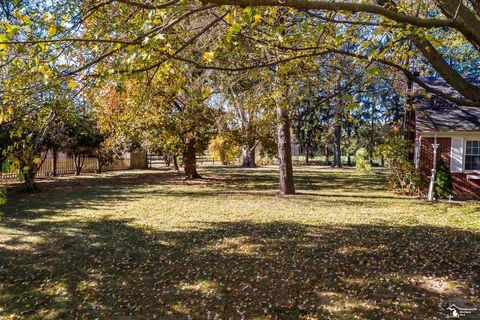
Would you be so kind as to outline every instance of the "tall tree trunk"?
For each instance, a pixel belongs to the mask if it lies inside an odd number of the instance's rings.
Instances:
[[[288,114],[288,110],[284,107],[277,105],[277,123],[278,145],[279,162],[280,184],[280,192],[285,195],[291,194],[295,194],[294,181],[293,174],[292,153],[291,146],[290,123],[289,115]]]
[[[413,82],[409,80],[407,83],[406,100],[404,114],[403,125],[403,129],[405,133],[405,139],[413,145],[415,144],[416,134],[416,112],[413,105],[414,103],[413,98]],[[410,161],[413,163],[415,153],[413,149],[408,155]]]
[[[305,153],[305,164],[309,165],[307,164],[309,164],[309,153],[308,148],[306,148]]]
[[[52,171],[51,175],[54,177],[57,177],[57,165],[58,155],[58,151],[55,147],[52,151],[53,155],[52,164]]]
[[[249,147],[250,146],[247,145],[243,146],[241,150],[242,150],[242,167],[250,167],[251,161],[249,151]]]
[[[219,152],[220,160],[221,164],[225,166],[226,165],[228,164],[226,151],[224,150],[223,150]]]
[[[256,151],[256,148],[254,144],[256,142],[252,142],[254,143],[246,145],[242,148],[242,167],[249,168],[255,168],[256,166],[256,159],[255,155]]]
[[[341,156],[342,155],[341,150],[341,125],[338,121],[335,125],[334,131],[334,142],[333,146],[334,156],[332,167],[342,167]]]
[[[250,149],[250,168],[256,168],[256,147],[254,146],[253,145]]]
[[[342,120],[343,116],[342,111],[342,105],[343,103],[340,97],[332,100],[333,104],[334,116],[334,128],[333,151],[333,160],[332,167],[342,167],[341,156],[342,154],[341,149],[342,127]],[[340,88],[337,89],[340,90]]]
[[[325,146],[325,165],[330,165],[330,161],[329,159],[330,155],[330,151],[328,143]]]
[[[84,161],[84,156],[81,154],[76,154],[78,155],[74,155],[75,172],[75,175],[79,176],[81,173]]]
[[[377,101],[375,96],[374,95],[374,100],[372,104],[371,113],[371,124],[370,139],[370,143],[368,147],[368,152],[370,160],[369,160],[371,165],[373,165],[373,157],[375,141],[375,116],[376,110],[375,105],[376,101]]]
[[[178,172],[180,171],[179,168],[178,162],[178,158],[176,154],[173,155],[173,160],[174,170]]]
[[[196,167],[196,158],[195,139],[191,139],[193,140],[188,141],[185,147],[183,156],[184,162],[184,166],[185,174],[187,179],[201,179],[201,177],[198,173]]]
[[[346,126],[347,140],[348,145],[347,152],[347,164],[350,168],[352,166],[351,155],[350,151],[351,137],[351,128],[348,124],[348,121]]]

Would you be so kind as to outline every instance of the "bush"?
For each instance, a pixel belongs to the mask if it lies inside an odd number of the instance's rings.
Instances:
[[[6,203],[6,189],[2,186],[0,186],[0,205],[2,205]]]
[[[420,194],[422,189],[425,187],[425,180],[422,175],[417,174],[415,167],[409,156],[413,150],[413,145],[408,141],[399,135],[391,137],[383,144],[379,147],[378,152],[380,155],[384,157],[386,164],[391,170],[391,174],[388,181],[388,185],[390,189],[398,189],[410,194]]]
[[[277,158],[266,155],[265,155],[261,157],[257,160],[256,164],[260,166],[263,166],[274,165],[278,163],[278,159]]]
[[[368,159],[367,152],[368,151],[364,148],[359,148],[361,149],[358,149],[355,156],[356,160],[356,171],[361,174],[369,175],[373,173],[372,168]]]
[[[437,162],[437,166],[435,180],[435,191],[437,199],[447,199],[451,195],[453,190],[450,171],[448,167],[445,162],[440,158]]]
[[[238,149],[235,145],[233,140],[229,137],[224,135],[218,135],[210,142],[209,147],[209,151],[214,158],[221,161],[222,165],[227,165],[235,161],[237,157],[238,153]]]

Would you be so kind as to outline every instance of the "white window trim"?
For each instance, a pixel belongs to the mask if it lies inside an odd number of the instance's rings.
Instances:
[[[466,162],[467,150],[466,145],[468,141],[480,141],[480,138],[476,139],[475,139],[464,137],[463,146],[463,167],[462,169],[463,173],[470,174],[480,174],[480,170],[466,170],[465,165],[466,167]]]

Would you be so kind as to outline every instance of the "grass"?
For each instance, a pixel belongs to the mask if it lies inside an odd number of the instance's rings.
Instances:
[[[480,306],[480,205],[476,203],[430,203],[384,191],[385,175],[381,173],[370,177],[357,176],[353,171],[312,167],[296,168],[297,196],[283,197],[277,195],[277,173],[274,167],[251,169],[208,167],[201,170],[206,179],[196,182],[185,182],[176,174],[167,170],[130,171],[41,182],[39,192],[26,195],[12,190],[0,224],[0,319],[353,319],[441,319],[442,305],[451,303],[473,307]]]

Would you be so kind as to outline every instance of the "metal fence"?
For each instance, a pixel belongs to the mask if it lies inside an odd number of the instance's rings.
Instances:
[[[74,160],[73,157],[65,160],[57,160],[56,167],[56,172],[57,176],[63,176],[74,175],[76,171]],[[44,177],[48,177],[53,175],[53,159],[46,159],[41,166],[37,172],[36,177],[39,178]],[[98,158],[84,158],[83,161],[82,173],[93,173],[97,171],[98,167]],[[102,171],[107,171],[124,170],[130,168],[130,159],[122,159],[117,161],[111,165],[102,168]],[[19,168],[12,167],[10,171],[6,172],[0,172],[0,179],[17,179],[19,176]]]

